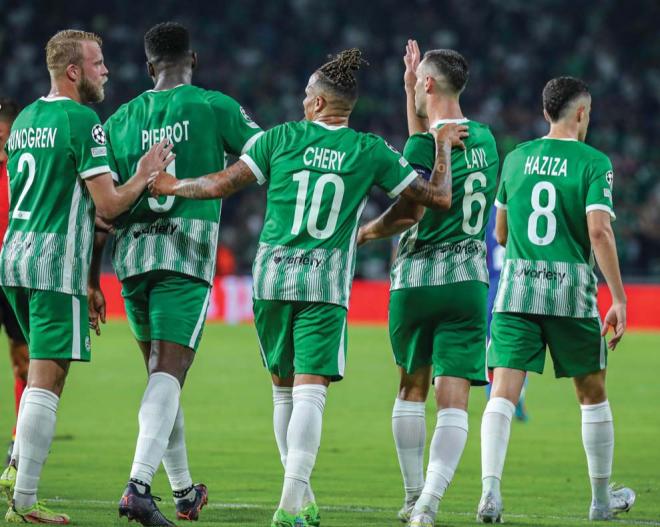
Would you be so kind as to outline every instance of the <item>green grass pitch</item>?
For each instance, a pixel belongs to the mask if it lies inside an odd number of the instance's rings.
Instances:
[[[282,471],[271,427],[271,388],[267,374],[262,368],[252,325],[234,327],[209,324],[183,393],[188,447],[193,478],[209,485],[211,503],[203,512],[199,527],[214,525],[233,526],[267,526],[279,499]],[[136,439],[137,413],[146,378],[141,358],[125,322],[111,322],[104,328],[102,337],[93,339],[93,363],[73,365],[60,407],[56,436],[42,479],[40,497],[71,515],[74,524],[84,526],[125,525],[117,518],[116,505],[128,476]],[[331,387],[325,415],[322,444],[312,481],[326,527],[397,526],[395,516],[402,499],[402,488],[390,427],[391,410],[396,391],[397,377],[384,327],[351,327],[346,381]],[[550,375],[532,376],[528,392],[529,424],[514,423],[503,485],[506,524],[521,526],[552,525],[585,525],[590,495],[580,435],[580,415],[570,380],[557,381]],[[609,393],[615,418],[616,437],[614,479],[635,488],[639,496],[635,509],[615,523],[623,525],[660,525],[660,381],[660,333],[639,333],[627,335],[618,350],[610,356]],[[479,426],[485,398],[483,389],[474,389],[471,400],[469,440],[454,481],[442,503],[437,525],[473,525],[480,492]],[[7,362],[0,372],[0,431],[9,431],[13,405],[10,371]],[[161,469],[153,485],[154,493],[164,498],[162,508],[169,517],[175,516],[168,485]],[[427,408],[429,441],[434,424],[434,408],[430,402]]]

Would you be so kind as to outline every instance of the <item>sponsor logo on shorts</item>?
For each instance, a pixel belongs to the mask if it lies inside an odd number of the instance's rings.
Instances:
[[[566,272],[558,272],[543,268],[539,269],[533,268],[526,268],[522,269],[519,269],[514,272],[514,278],[525,278],[527,277],[540,280],[553,281],[558,281],[561,286],[567,274]]]
[[[290,256],[284,257],[276,255],[273,258],[274,263],[278,265],[282,264],[285,265],[295,265],[310,266],[316,269],[322,264],[323,260],[319,258],[306,256]]]
[[[137,230],[132,233],[133,237],[136,239],[143,235],[172,235],[175,233],[179,226],[173,223],[167,222],[163,223],[155,223],[142,228]]]
[[[84,345],[87,352],[90,352],[91,350],[91,340],[89,336],[86,336],[85,339]]]

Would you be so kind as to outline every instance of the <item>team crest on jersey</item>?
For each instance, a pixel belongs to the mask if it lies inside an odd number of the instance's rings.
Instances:
[[[613,170],[612,172],[611,170],[606,173],[606,180],[610,188],[614,187],[613,186]]]
[[[102,145],[106,145],[106,137],[105,132],[101,124],[96,124],[92,129],[92,137],[97,144]]]

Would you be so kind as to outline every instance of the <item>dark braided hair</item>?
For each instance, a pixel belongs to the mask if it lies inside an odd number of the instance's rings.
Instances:
[[[324,88],[328,89],[338,96],[345,99],[351,103],[355,102],[358,94],[357,81],[354,72],[358,70],[362,64],[369,65],[362,57],[361,51],[355,47],[341,52],[317,70],[319,81],[323,84]]]
[[[543,107],[553,122],[559,120],[563,115],[568,106],[578,97],[584,95],[589,95],[589,89],[587,84],[583,81],[573,77],[564,76],[552,79],[545,85],[542,96],[543,102]]]

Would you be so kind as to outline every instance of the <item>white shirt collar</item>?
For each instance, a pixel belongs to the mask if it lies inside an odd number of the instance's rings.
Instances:
[[[68,97],[62,96],[48,96],[46,97],[41,97],[40,100],[47,102],[51,102],[65,100],[72,100]]]
[[[468,118],[462,117],[464,118],[452,119],[440,119],[433,123],[434,124],[430,127],[432,128],[439,127],[437,126],[447,124],[449,123],[462,124],[468,122],[469,120]]]
[[[577,142],[578,140],[574,138],[559,138],[544,136],[540,139],[546,139],[562,141],[570,141]]]
[[[158,90],[154,89],[147,90],[147,92],[154,92],[152,93],[164,92],[168,91],[173,90],[182,86],[184,86],[186,85],[182,83],[171,88]]]
[[[338,130],[343,128],[347,128],[347,126],[343,125],[338,126],[336,125],[329,125],[320,121],[312,121],[313,123],[321,126],[329,130]]]

